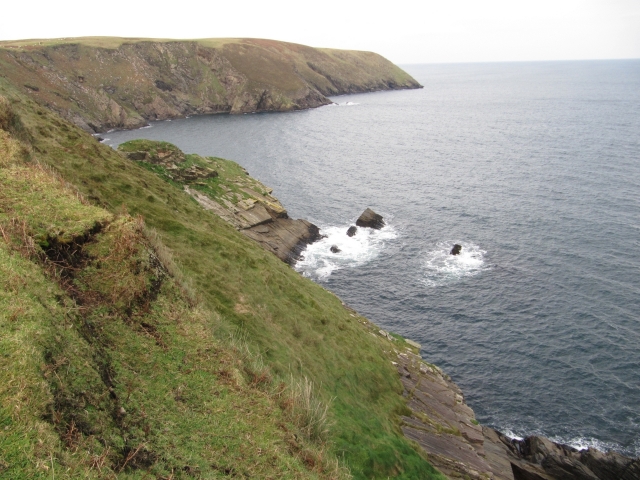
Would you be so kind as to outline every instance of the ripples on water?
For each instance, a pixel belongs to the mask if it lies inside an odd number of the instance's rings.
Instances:
[[[142,131],[110,133],[110,144],[141,137],[171,141],[186,151],[235,159],[275,191],[292,216],[306,218],[321,226],[328,238],[310,247],[297,269],[323,284],[377,324],[423,343],[423,357],[445,369],[462,388],[480,421],[517,436],[537,433],[580,447],[593,445],[634,455],[640,454],[640,145],[640,61],[603,61],[412,66],[407,69],[426,87],[422,90],[378,93],[337,97],[337,105],[296,113],[201,117],[156,124]],[[351,240],[345,231],[367,205],[384,215],[390,225],[380,232],[362,230]],[[463,245],[463,255],[454,258],[447,254],[454,242]],[[334,243],[342,250],[338,255],[329,252]]]

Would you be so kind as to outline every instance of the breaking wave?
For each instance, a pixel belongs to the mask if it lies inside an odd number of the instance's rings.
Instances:
[[[350,225],[332,226],[321,229],[321,234],[327,236],[308,246],[303,253],[303,258],[297,262],[295,268],[305,276],[321,281],[326,281],[333,272],[340,269],[357,267],[367,263],[376,258],[385,247],[388,242],[398,237],[398,233],[390,224],[379,230],[367,228],[358,228],[356,235],[349,237],[346,233]],[[330,248],[335,245],[341,250],[334,254]]]
[[[581,451],[586,450],[590,448],[594,448],[602,452],[615,451],[631,457],[638,457],[640,454],[640,441],[636,441],[632,446],[625,447],[615,442],[602,441],[592,437],[577,436],[573,437],[551,436],[544,432],[539,431],[529,432],[526,435],[520,432],[516,434],[512,428],[498,429],[510,439],[523,440],[525,436],[534,435],[545,437],[556,443],[569,446]]]
[[[355,102],[345,101],[347,102],[339,103],[332,103],[326,106],[338,107],[347,106],[352,106],[359,105],[359,103]]]
[[[478,246],[468,242],[454,241],[443,241],[436,244],[434,249],[426,253],[424,261],[424,277],[422,280],[424,284],[431,287],[445,285],[456,282],[464,278],[473,276],[489,268],[485,265],[484,256],[487,253]],[[461,254],[455,255],[450,254],[452,248],[455,243],[462,245],[462,249]]]

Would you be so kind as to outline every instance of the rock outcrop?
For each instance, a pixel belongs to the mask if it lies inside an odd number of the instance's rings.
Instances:
[[[334,245],[333,244],[330,248],[330,251],[333,253],[337,253],[341,252],[341,250],[338,246]]]
[[[633,459],[614,452],[605,453],[591,448],[580,451],[569,446],[556,443],[546,438],[538,436],[531,436],[521,440],[511,439],[492,429],[484,427],[485,444],[491,444],[493,449],[500,450],[507,456],[511,465],[515,480],[640,480],[640,459]]]
[[[319,228],[306,220],[289,218],[287,213],[278,200],[269,193],[264,195],[254,191],[261,189],[255,184],[267,189],[254,179],[246,176],[245,184],[253,188],[243,188],[244,192],[249,194],[250,198],[234,203],[224,197],[216,198],[185,186],[185,191],[191,195],[204,208],[217,214],[244,234],[288,264],[293,265],[300,257],[301,252],[310,244],[321,238]],[[236,180],[241,183],[240,179]]]
[[[509,461],[505,452],[491,444],[486,446],[482,428],[475,419],[473,410],[466,405],[462,392],[441,369],[433,365],[425,363],[420,356],[407,350],[398,354],[396,365],[404,387],[404,395],[411,413],[401,417],[401,428],[406,437],[416,442],[427,454],[430,462],[449,478],[456,478],[510,480],[514,479]]]
[[[174,145],[167,142],[144,140],[135,140],[119,145],[119,151],[128,158],[146,165],[153,165],[152,170],[161,177],[175,185],[179,185],[205,209],[213,212],[250,238],[291,266],[300,258],[300,254],[307,245],[321,238],[318,227],[305,220],[295,220],[290,218],[278,199],[271,195],[272,190],[248,175],[246,171],[234,162],[212,157],[202,157],[194,154],[186,155]]]
[[[454,245],[451,251],[450,250],[450,254],[455,256],[460,254],[462,249],[462,246],[458,244],[454,244]]]
[[[401,351],[395,349],[397,356],[396,365],[404,387],[404,395],[411,413],[401,416],[401,428],[406,437],[418,443],[428,456],[430,462],[449,478],[521,480],[640,480],[640,459],[632,459],[614,452],[604,453],[592,448],[580,451],[569,446],[555,443],[545,437],[533,436],[521,440],[511,439],[489,427],[479,425],[471,408],[466,405],[462,392],[441,369],[425,362],[416,353],[420,346],[411,341],[406,341],[412,348]],[[394,341],[387,332],[380,330],[380,335]]]
[[[352,227],[351,225],[347,231],[347,236],[352,237],[357,234],[357,227],[352,225]]]
[[[379,229],[384,228],[385,224],[382,216],[378,214],[368,207],[360,216],[356,221],[356,225],[360,227],[366,227],[375,229]]]
[[[109,38],[104,37],[29,41],[0,42],[0,70],[7,81],[19,86],[35,101],[53,110],[89,132],[100,132],[115,128],[124,129],[140,127],[151,121],[200,114],[287,111],[317,107],[331,103],[327,96],[350,93],[422,87],[411,76],[379,55],[369,52],[320,49],[278,41],[254,39],[206,39],[189,41]]]

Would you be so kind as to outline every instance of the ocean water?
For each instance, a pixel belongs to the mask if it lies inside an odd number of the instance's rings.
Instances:
[[[423,358],[442,367],[461,387],[480,421],[516,437],[537,433],[578,447],[595,446],[640,456],[640,60],[405,66],[425,89],[335,97],[335,105],[302,112],[232,116],[222,115],[152,123],[151,128],[106,134],[111,145],[135,138],[164,139],[187,151],[233,159],[274,190],[293,218],[305,218],[319,225],[328,238],[309,247],[296,269],[333,291],[376,324],[422,343]],[[351,239],[345,232],[367,206],[382,214],[388,225],[380,231],[361,230]],[[454,242],[464,246],[460,257],[447,255]],[[337,255],[328,250],[334,243],[342,249]]]

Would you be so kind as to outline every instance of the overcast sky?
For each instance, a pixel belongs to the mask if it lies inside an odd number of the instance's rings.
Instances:
[[[232,37],[272,38],[315,46],[376,51],[399,64],[442,62],[520,61],[535,60],[629,58],[640,58],[640,0],[437,0],[403,0],[376,2],[329,0],[314,2],[295,0],[202,1],[186,0],[163,2],[120,0],[98,2],[83,0],[37,0],[23,1],[5,0],[0,10],[0,39],[51,38],[77,36],[117,36],[173,38]]]

